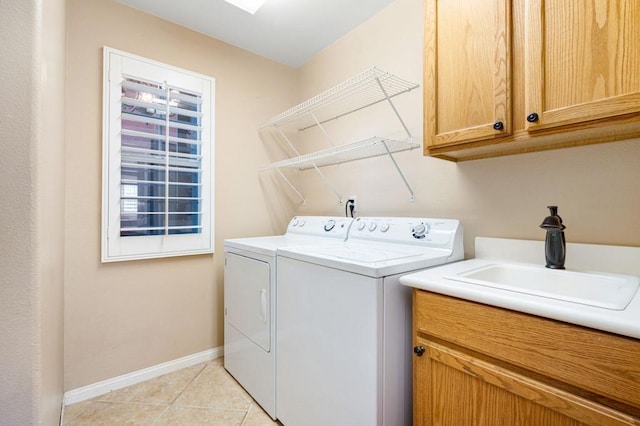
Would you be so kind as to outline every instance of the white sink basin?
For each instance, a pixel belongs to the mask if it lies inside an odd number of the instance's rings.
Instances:
[[[496,288],[511,291],[613,310],[624,310],[633,298],[638,289],[640,283],[638,278],[634,276],[592,272],[582,272],[566,270],[554,270],[535,265],[503,263],[495,263],[464,271],[452,276],[446,276],[445,279]]]

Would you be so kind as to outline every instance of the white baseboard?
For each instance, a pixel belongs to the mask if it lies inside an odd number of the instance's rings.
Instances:
[[[63,402],[65,406],[91,399],[115,390],[120,389],[188,367],[204,362],[210,361],[223,356],[223,347],[221,346],[156,365],[89,385],[74,389],[65,392]]]

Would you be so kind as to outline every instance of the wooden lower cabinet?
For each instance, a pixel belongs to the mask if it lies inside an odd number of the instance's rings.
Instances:
[[[640,425],[640,406],[634,401],[640,398],[640,341],[519,313],[414,289],[414,425],[470,426],[517,425],[545,426],[564,425]],[[593,352],[583,352],[584,347],[577,347],[574,356],[580,359],[576,369],[562,367],[570,356],[572,342],[576,337],[571,331],[573,327],[593,342]],[[554,353],[548,342],[559,338],[556,333],[569,333],[568,342],[558,341],[557,354],[558,360],[554,369],[548,356]],[[607,347],[610,338],[621,340],[621,346]],[[474,333],[469,346],[465,346],[465,333]],[[594,382],[588,390],[573,384]],[[610,361],[619,357],[625,365],[611,365]],[[607,380],[598,378],[603,372],[615,376]],[[448,313],[452,315],[440,322],[436,316]],[[521,362],[523,350],[527,344],[530,350]],[[537,343],[534,337],[538,333],[542,333],[541,341]],[[608,353],[610,349],[621,350],[622,354]],[[545,373],[544,364],[549,364],[550,374]],[[492,318],[500,323],[489,325]],[[511,346],[515,355],[508,355]],[[557,326],[556,332],[548,331]],[[614,385],[619,389],[607,389]]]

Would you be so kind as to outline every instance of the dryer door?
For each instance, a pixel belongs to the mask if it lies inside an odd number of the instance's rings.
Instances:
[[[271,351],[271,341],[270,336],[271,276],[270,263],[232,253],[226,253],[224,275],[225,285],[225,313],[227,322],[267,352]]]

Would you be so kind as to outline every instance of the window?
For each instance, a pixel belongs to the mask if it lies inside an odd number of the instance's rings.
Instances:
[[[215,82],[212,78],[105,47],[104,54],[103,169],[102,262],[209,253],[213,253],[213,192],[214,104]]]

